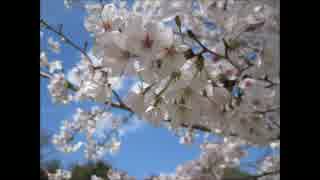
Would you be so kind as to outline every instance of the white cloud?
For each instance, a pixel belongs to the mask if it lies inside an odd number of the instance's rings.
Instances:
[[[145,122],[142,120],[140,120],[134,116],[125,124],[124,124],[118,129],[119,133],[120,136],[123,137],[131,133],[137,132],[137,131],[142,129],[145,125]],[[99,121],[97,124],[97,128],[96,133],[98,137],[104,136],[104,130],[107,129],[111,129],[112,125],[112,122],[111,117],[108,117],[104,119]]]
[[[145,122],[144,121],[139,119],[135,117],[134,117],[127,123],[129,124],[124,125],[121,129],[120,127],[119,133],[120,131],[120,136],[124,136],[130,133],[133,133],[137,131],[142,129],[145,125]]]
[[[101,57],[100,59],[98,58],[94,55],[92,50],[88,50],[90,51],[87,53],[90,58],[92,61],[93,65],[98,66],[100,66],[102,62],[102,61]]]
[[[138,81],[133,85],[132,84],[131,91],[133,91],[135,93],[139,94],[141,90],[141,88],[144,89],[148,87],[150,85],[144,82]]]
[[[123,78],[117,77],[109,77],[109,82],[114,90],[118,90],[122,88],[123,86]]]

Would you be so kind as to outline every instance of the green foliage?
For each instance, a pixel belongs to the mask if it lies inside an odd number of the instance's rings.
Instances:
[[[60,168],[61,168],[61,162],[58,160],[49,160],[51,161],[46,161],[44,164],[46,170],[51,173],[55,173],[56,170]]]
[[[47,173],[44,169],[40,168],[40,180],[48,180],[48,178]]]
[[[225,180],[238,179],[243,179],[247,177],[248,177],[252,176],[250,174],[240,170],[237,168],[227,168],[226,170],[225,168],[224,177],[223,179]]]
[[[91,176],[94,175],[104,178],[104,180],[110,180],[107,176],[107,172],[111,169],[110,165],[102,161],[99,161],[95,163],[94,162],[90,162],[83,165],[72,165],[71,170],[72,176],[70,180],[91,180]],[[57,169],[61,169],[61,164],[59,160],[51,160],[46,162],[44,166],[44,167],[40,169],[40,179],[47,180],[46,172],[53,173],[55,173]]]
[[[107,164],[102,161],[99,161],[95,163],[90,162],[86,164],[82,165],[74,165],[72,168],[72,178],[69,180],[90,180],[92,175],[97,175],[95,176],[101,177],[107,180],[108,180],[107,175],[108,170],[111,169],[111,166]]]
[[[83,165],[73,165],[71,168],[72,176],[70,180],[91,180],[91,176],[94,175],[104,178],[106,180],[108,180],[107,175],[108,170],[112,168],[111,167],[110,165],[101,161],[99,161],[95,163],[93,162],[89,162]],[[40,179],[45,180],[49,179],[48,178],[46,174],[47,172],[51,173],[55,173],[57,169],[61,169],[61,162],[58,160],[45,160],[45,155],[47,155],[45,150],[50,144],[50,136],[46,131],[42,130],[40,132],[40,154],[41,160]]]

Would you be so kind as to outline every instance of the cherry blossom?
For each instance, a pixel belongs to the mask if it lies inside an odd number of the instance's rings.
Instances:
[[[108,154],[115,155],[123,143],[119,137],[119,130],[134,114],[142,121],[146,121],[157,127],[165,127],[179,136],[181,144],[192,144],[198,130],[217,136],[219,141],[205,140],[201,146],[201,153],[198,159],[179,165],[174,173],[161,175],[153,178],[159,180],[195,180],[199,179],[222,180],[226,169],[241,166],[241,159],[247,156],[247,147],[268,147],[274,152],[278,152],[280,148],[280,26],[279,0],[178,0],[174,1],[164,0],[142,0],[133,2],[131,9],[125,1],[112,1],[108,3],[89,3],[84,5],[87,13],[84,22],[84,26],[93,39],[92,49],[88,50],[74,43],[59,30],[41,20],[43,27],[53,32],[82,54],[78,62],[64,74],[62,62],[57,60],[48,61],[47,52],[40,51],[40,76],[49,79],[48,90],[54,102],[66,104],[73,101],[91,100],[99,105],[89,111],[78,109],[71,121],[63,121],[59,133],[55,134],[52,141],[61,152],[73,152],[83,148],[85,157],[91,160],[97,160]],[[280,163],[279,152],[265,156],[260,162],[255,162],[258,167],[257,175],[251,175],[259,180],[280,179]],[[124,172],[112,169],[108,174],[109,179],[118,180],[135,179]],[[117,91],[125,78],[134,78],[136,83],[120,96]],[[61,51],[60,43],[49,36],[47,44],[55,54]],[[119,109],[129,112],[128,118],[124,113],[118,117],[113,113],[112,109]],[[54,179],[62,178],[62,170],[50,176]],[[85,133],[85,140],[78,141],[76,137],[80,133]],[[72,8],[73,1],[65,1],[66,6]],[[93,180],[103,179],[92,175]]]
[[[68,86],[67,82],[65,79],[64,74],[60,74],[55,74],[54,75],[50,81],[49,85],[48,86],[49,91],[52,97],[54,102],[60,102],[65,104],[69,102],[71,99],[71,97],[68,92],[68,88],[65,86]]]
[[[56,42],[52,37],[49,37],[48,40],[48,44],[51,49],[53,52],[58,54],[59,52],[60,54],[61,49],[60,48],[60,44],[57,40]]]
[[[48,174],[49,180],[67,180],[71,178],[71,172],[65,170],[59,169],[58,170],[57,168],[56,173],[53,174],[51,173]]]
[[[49,66],[48,58],[47,57],[46,53],[42,51],[40,54],[40,67],[45,67]]]

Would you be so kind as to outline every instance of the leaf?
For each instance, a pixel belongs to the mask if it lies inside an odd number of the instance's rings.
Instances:
[[[177,25],[179,29],[180,32],[181,28],[181,21],[179,16],[176,16],[175,18],[175,22]]]
[[[192,50],[193,49],[188,49],[188,50],[184,52],[184,55],[186,59],[190,59],[194,57],[195,55]]]

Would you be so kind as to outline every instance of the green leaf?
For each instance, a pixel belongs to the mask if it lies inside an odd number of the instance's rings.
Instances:
[[[180,32],[181,29],[181,21],[179,16],[176,16],[175,18],[175,22],[179,29]]]
[[[198,70],[200,73],[203,69],[204,65],[204,58],[202,56],[198,56],[198,58],[195,63]]]
[[[237,40],[234,40],[230,41],[230,43],[228,45],[230,49],[235,49],[239,48],[241,44],[240,41]]]
[[[70,83],[71,82],[66,82],[65,85],[65,87],[74,91],[77,91],[77,88]]]
[[[192,50],[193,49],[188,49],[188,50],[184,52],[184,56],[186,59],[190,59],[194,57],[195,55]]]

